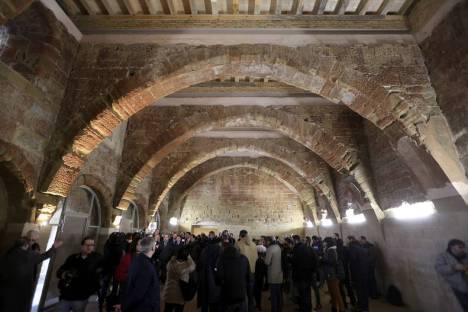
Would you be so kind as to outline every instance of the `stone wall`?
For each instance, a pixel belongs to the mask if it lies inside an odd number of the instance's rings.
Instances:
[[[365,131],[368,142],[368,152],[378,199],[382,209],[394,208],[400,206],[403,201],[414,202],[425,200],[424,192],[416,179],[406,164],[400,159],[398,155],[391,147],[387,137],[378,128],[365,121]]]
[[[45,148],[51,136],[76,53],[78,49],[78,43],[55,17],[53,13],[44,7],[39,1],[35,1],[29,8],[15,18],[10,20],[4,25],[0,27],[0,89],[2,93],[0,100],[0,130],[2,134],[2,140],[19,147],[34,169],[33,174],[36,180],[41,169]]]
[[[465,169],[465,175],[468,171],[468,84],[468,21],[466,17],[468,14],[468,5],[467,1],[463,1],[451,11],[451,12],[433,31],[431,36],[422,42],[420,46],[424,56],[431,80],[436,92],[438,102],[451,128],[460,159]]]
[[[241,229],[247,229],[253,238],[262,235],[276,235],[296,233],[303,234],[303,209],[297,194],[287,188],[280,182],[270,176],[250,168],[237,168],[224,171],[202,180],[188,195],[184,205],[180,221],[180,229],[190,231],[192,225],[214,225],[220,230],[227,229],[237,235]]]

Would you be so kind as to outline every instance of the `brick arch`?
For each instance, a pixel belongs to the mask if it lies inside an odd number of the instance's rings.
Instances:
[[[47,192],[64,195],[69,191],[69,186],[77,175],[86,157],[102,140],[110,135],[117,125],[149,105],[166,96],[189,86],[225,76],[246,76],[263,77],[292,85],[319,95],[335,103],[341,102],[382,129],[392,124],[398,123],[407,135],[414,136],[418,135],[418,126],[424,123],[428,118],[421,109],[391,92],[387,91],[383,86],[388,78],[384,72],[375,79],[369,79],[369,75],[346,63],[343,58],[326,50],[311,55],[303,52],[309,47],[293,48],[271,45],[241,45],[237,46],[185,46],[175,47],[173,53],[169,53],[149,64],[134,75],[115,84],[93,103],[92,118],[82,126],[71,125],[69,129],[63,129],[71,139],[60,168],[54,174]]]
[[[327,165],[317,158],[301,145],[291,140],[276,141],[276,142],[245,139],[240,140],[222,140],[215,142],[198,150],[194,150],[188,155],[183,153],[181,157],[169,155],[153,170],[153,180],[151,191],[150,207],[157,207],[174,184],[189,171],[208,160],[234,152],[246,152],[275,159],[285,164],[290,167],[300,175],[310,184],[317,185],[330,202],[338,221],[340,218],[336,198]],[[128,191],[126,196],[122,199],[121,203],[125,206],[127,200],[132,200],[136,192]],[[180,150],[190,150],[190,144],[180,147]],[[198,145],[197,141],[191,144]]]
[[[273,177],[295,192],[300,198],[303,205],[309,209],[303,213],[306,217],[312,217],[316,224],[318,224],[317,209],[315,199],[315,190],[322,192],[317,184],[313,185],[310,184],[292,168],[281,162],[272,158],[263,157],[254,159],[246,157],[216,157],[194,168],[175,184],[170,191],[175,194],[171,199],[172,203],[169,204],[168,215],[180,217],[183,209],[182,200],[200,181],[218,173],[228,170],[238,168],[249,168],[261,171]]]
[[[20,148],[10,143],[0,140],[0,162],[6,162],[14,175],[24,184],[26,192],[32,193],[36,190],[37,182],[37,174],[33,166],[26,157],[25,157]]]
[[[161,160],[197,134],[215,129],[237,126],[257,127],[277,131],[297,142],[315,153],[337,171],[348,171],[358,167],[357,147],[342,141],[316,123],[305,121],[290,113],[272,108],[250,107],[228,107],[220,109],[202,109],[198,112],[194,113],[188,110],[177,115],[177,121],[169,120],[166,129],[159,133],[146,135],[148,142],[141,142],[138,130],[134,138],[130,133],[126,140],[126,148],[133,146],[136,141],[139,149],[130,154],[138,153],[138,158],[127,159],[123,158],[121,167],[119,171],[119,181],[117,182],[116,203],[123,197],[127,197],[129,192],[133,191],[145,177],[159,164]],[[157,107],[152,107],[149,112],[145,110],[143,115],[150,119],[152,115],[151,109],[157,114]],[[140,120],[136,124],[143,124],[146,119]]]

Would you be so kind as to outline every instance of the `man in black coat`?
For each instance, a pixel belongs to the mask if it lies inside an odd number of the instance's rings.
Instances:
[[[314,275],[317,268],[317,260],[315,254],[311,248],[302,243],[300,237],[294,234],[293,238],[295,245],[293,249],[291,262],[292,264],[292,277],[294,284],[298,291],[299,299],[299,311],[304,312],[311,312],[312,310],[311,287]]]
[[[12,311],[25,312],[30,311],[32,302],[35,280],[36,266],[41,262],[51,257],[62,243],[58,241],[54,243],[53,247],[46,252],[42,254],[29,249],[28,241],[25,237],[16,241],[14,246],[0,259],[0,311]]]
[[[215,237],[210,239],[208,245],[203,250],[197,263],[198,284],[197,303],[202,312],[217,312],[221,311],[219,306],[220,302],[220,288],[215,281],[215,270],[217,262],[221,253],[221,239]]]
[[[369,311],[369,284],[368,286],[369,276],[370,258],[367,250],[359,244],[359,243],[353,236],[348,237],[349,241],[349,267],[351,278],[352,285],[356,292],[357,296],[357,300],[356,311]]]
[[[86,237],[82,240],[80,253],[73,254],[68,257],[63,265],[57,270],[57,277],[59,278],[60,300],[58,307],[58,311],[63,312],[67,312],[71,310],[76,311],[85,311],[89,297],[98,291],[99,287],[99,279],[102,267],[102,256],[94,252],[95,246],[94,238]]]
[[[250,267],[247,257],[241,255],[237,249],[233,246],[229,245],[223,251],[216,265],[216,281],[221,287],[221,311],[228,312],[248,312],[247,299],[251,294],[249,293],[250,277],[251,276]]]
[[[151,237],[144,237],[140,242],[140,252],[134,259],[129,269],[129,272],[126,289],[124,291],[122,306],[122,312],[160,312],[160,290],[159,279],[154,265],[151,259],[155,251],[155,240]]]

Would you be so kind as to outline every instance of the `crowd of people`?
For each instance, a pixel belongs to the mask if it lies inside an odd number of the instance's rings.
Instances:
[[[226,231],[217,235],[213,232],[196,236],[189,233],[161,233],[157,230],[154,234],[136,233],[112,233],[104,245],[102,255],[95,252],[95,239],[87,236],[82,240],[80,252],[69,256],[56,272],[60,297],[57,310],[61,312],[84,312],[91,296],[97,293],[100,311],[147,312],[160,311],[162,300],[165,312],[183,311],[186,303],[196,298],[197,306],[202,312],[247,312],[265,309],[262,304],[269,301],[271,312],[282,311],[285,297],[297,305],[296,311],[322,311],[321,288],[326,286],[333,311],[369,311],[369,298],[377,298],[379,294],[375,277],[376,261],[376,248],[364,236],[358,237],[348,236],[345,242],[338,234],[322,239],[316,236],[308,237],[293,236],[282,238],[266,236],[252,241],[246,230],[240,231],[238,238]],[[0,311],[29,311],[37,273],[37,264],[53,255],[62,243],[57,241],[51,249],[41,254],[37,243],[38,233],[31,230],[26,236],[17,240],[15,244],[1,259],[0,286]],[[466,272],[467,265],[463,241],[452,240],[446,252],[438,258],[436,268],[451,284],[465,312],[468,286],[462,275],[453,276],[453,272]],[[262,300],[262,295],[268,290],[268,300]]]

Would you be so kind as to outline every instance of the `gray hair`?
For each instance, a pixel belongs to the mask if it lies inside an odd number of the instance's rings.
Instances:
[[[139,241],[140,247],[140,251],[143,253],[148,253],[155,245],[155,240],[151,237],[145,237]]]

